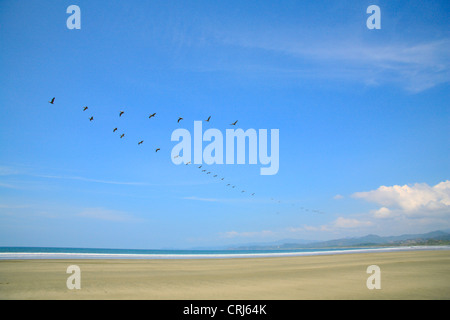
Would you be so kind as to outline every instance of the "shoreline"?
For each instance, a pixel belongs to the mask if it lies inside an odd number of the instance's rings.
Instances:
[[[147,260],[169,260],[178,259],[182,260],[197,259],[232,259],[255,258],[297,257],[306,256],[336,255],[345,254],[378,253],[394,252],[417,251],[450,250],[450,246],[444,245],[442,246],[408,246],[390,247],[368,248],[344,248],[316,249],[319,251],[300,251],[279,252],[243,253],[191,253],[187,254],[181,253],[171,253],[163,254],[153,253],[149,254],[139,253],[91,253],[85,252],[81,253],[71,252],[0,252],[0,260],[80,260],[90,259],[97,260],[107,260],[111,259],[130,260],[140,259]]]

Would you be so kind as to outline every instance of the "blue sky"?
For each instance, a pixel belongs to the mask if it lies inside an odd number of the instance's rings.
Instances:
[[[53,246],[131,248],[183,248],[276,240],[288,238],[317,240],[369,234],[392,235],[450,228],[449,135],[450,30],[448,1],[257,1],[0,1],[0,109],[0,246]],[[225,132],[236,119],[240,129],[280,129],[280,169],[275,176],[260,176],[260,165],[210,165],[207,170],[226,178],[223,182],[204,174],[197,166],[173,165],[170,153],[175,144],[170,138],[173,131],[181,127],[193,132],[194,121],[203,120],[212,115],[210,123],[203,122],[204,129],[215,128]],[[68,30],[66,7],[74,4],[81,8],[81,30]],[[374,4],[381,8],[381,30],[368,30],[366,7]],[[127,134],[123,140],[111,130],[116,127]],[[234,190],[226,186],[225,181],[239,186]],[[47,102],[56,96],[54,106]]]

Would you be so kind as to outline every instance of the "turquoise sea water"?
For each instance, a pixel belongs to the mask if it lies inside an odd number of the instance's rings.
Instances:
[[[202,250],[173,250],[139,249],[116,249],[94,248],[69,248],[47,247],[0,247],[0,253],[62,253],[85,254],[105,254],[112,255],[117,254],[124,255],[122,254],[145,255],[163,255],[167,254],[174,255],[186,255],[193,254],[197,255],[226,254],[252,254],[265,253],[296,252],[330,251],[337,250],[351,250],[356,248],[334,249],[303,249],[281,250]]]
[[[238,258],[261,257],[297,256],[335,254],[377,252],[401,251],[418,250],[450,250],[450,246],[417,246],[413,247],[390,247],[368,248],[337,248],[315,249],[275,250],[166,250],[122,249],[84,248],[31,247],[0,247],[0,260],[3,259],[197,259],[220,258]]]

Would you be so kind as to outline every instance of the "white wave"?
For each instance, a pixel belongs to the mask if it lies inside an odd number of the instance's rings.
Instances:
[[[355,249],[332,250],[322,251],[296,252],[246,253],[214,254],[137,254],[83,253],[77,253],[25,252],[0,252],[0,260],[56,259],[144,259],[215,259],[238,258],[253,258],[276,257],[308,256],[365,253],[403,251],[432,250],[450,250],[450,246],[412,246],[408,247],[373,248]]]

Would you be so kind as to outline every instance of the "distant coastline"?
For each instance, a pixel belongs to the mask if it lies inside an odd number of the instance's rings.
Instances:
[[[361,237],[345,238],[322,241],[315,241],[288,239],[277,243],[255,244],[243,244],[231,246],[230,249],[237,249],[254,250],[258,249],[265,250],[290,250],[303,249],[350,248],[391,247],[414,246],[425,246],[446,245],[450,245],[450,232],[439,230],[430,232],[421,234],[405,234],[397,236],[380,236],[371,234]]]

